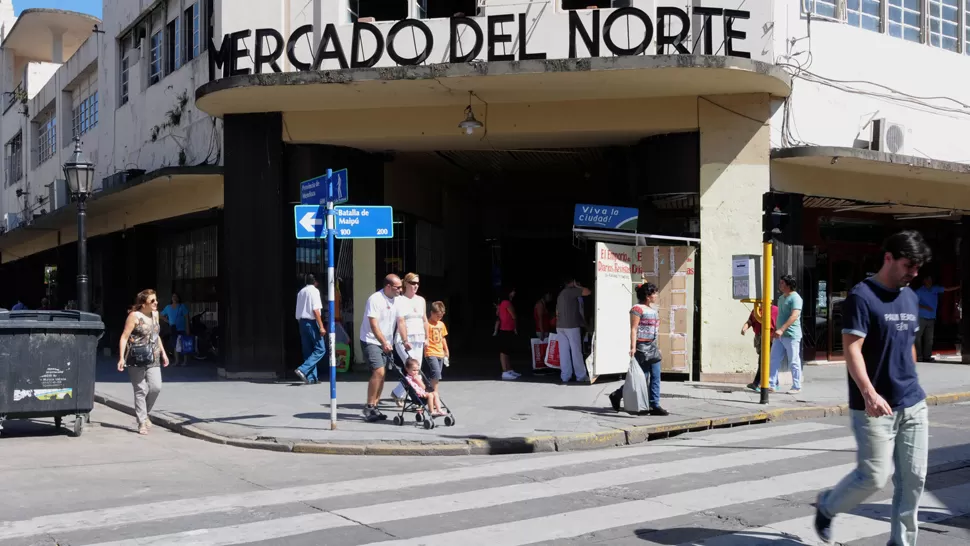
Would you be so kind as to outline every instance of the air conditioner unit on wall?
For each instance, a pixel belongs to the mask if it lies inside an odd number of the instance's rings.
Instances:
[[[20,213],[5,213],[3,219],[3,224],[7,231],[11,231],[15,229],[20,226]]]
[[[69,204],[69,192],[68,192],[66,180],[62,179],[56,179],[48,186],[49,194],[49,210],[52,212]]]
[[[906,154],[906,149],[905,140],[907,131],[903,125],[891,122],[884,118],[872,120],[872,132],[870,144],[870,150],[896,154]]]

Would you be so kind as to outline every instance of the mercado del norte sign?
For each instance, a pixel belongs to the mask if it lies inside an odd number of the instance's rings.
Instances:
[[[407,19],[383,22],[327,23],[318,31],[311,25],[299,26],[286,37],[276,28],[245,29],[225,34],[218,48],[214,42],[210,44],[210,76],[213,80],[223,77],[283,71],[287,61],[292,70],[300,71],[402,66],[481,61],[514,61],[668,54],[718,55],[771,60],[770,10],[747,11],[742,0],[708,0],[711,5],[690,7],[690,11],[674,5],[659,5],[649,12],[633,6],[613,9],[570,11],[558,11],[549,4],[548,9],[511,12],[523,9],[517,5],[489,5],[487,16],[477,17],[458,16],[447,19]]]

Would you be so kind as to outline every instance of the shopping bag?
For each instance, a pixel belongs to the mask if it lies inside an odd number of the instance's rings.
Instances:
[[[185,335],[179,335],[177,340],[176,347],[176,352],[182,354],[195,354],[195,339],[193,336]]]
[[[548,345],[545,356],[544,362],[546,367],[560,369],[560,343],[561,337],[557,334],[550,334],[548,341]]]
[[[635,414],[649,410],[649,396],[646,378],[636,359],[631,358],[630,365],[623,388],[622,396],[625,411]]]
[[[547,368],[545,361],[548,345],[548,341],[537,338],[531,339],[532,357],[533,370]]]

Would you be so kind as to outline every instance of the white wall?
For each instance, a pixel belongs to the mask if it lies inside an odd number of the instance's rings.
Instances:
[[[109,37],[101,50],[99,67],[101,112],[99,131],[106,144],[99,148],[97,159],[97,175],[99,179],[119,171],[134,168],[150,171],[169,166],[207,164],[221,164],[222,148],[222,123],[198,111],[194,106],[195,90],[208,81],[208,57],[205,53],[168,75],[164,75],[158,83],[148,86],[148,73],[150,61],[148,40],[143,41],[141,56],[134,58],[130,70],[129,103],[119,106],[119,73],[120,57],[117,41],[120,32],[133,23],[152,2],[141,0],[137,4],[128,0],[104,0],[104,27]],[[193,3],[186,0],[168,0],[165,24],[183,13]],[[171,117],[168,112],[179,109],[179,96],[188,97],[178,125],[171,126]]]
[[[810,41],[808,19],[799,14],[799,2],[776,0],[775,49],[779,63],[792,63],[790,70],[797,72],[799,64],[816,76],[830,80],[854,81],[867,83],[816,83],[810,73],[796,78],[791,102],[790,127],[797,145],[853,146],[857,139],[870,140],[870,129],[866,126],[873,117],[903,124],[907,128],[905,154],[949,161],[970,162],[970,152],[963,136],[970,131],[970,97],[970,56],[948,51],[835,22],[812,19]],[[772,120],[771,145],[776,148],[785,145],[782,133],[784,109],[778,109]],[[947,97],[951,99],[922,99],[920,104],[908,103],[902,93],[918,97]],[[894,89],[896,99],[878,95],[893,95]]]

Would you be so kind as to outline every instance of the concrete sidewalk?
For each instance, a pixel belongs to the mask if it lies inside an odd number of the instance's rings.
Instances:
[[[806,367],[803,389],[799,395],[772,394],[769,406],[759,404],[760,396],[739,385],[663,382],[661,403],[672,414],[668,417],[634,416],[611,410],[607,394],[622,384],[618,380],[590,385],[557,385],[555,376],[524,377],[515,383],[492,380],[444,380],[440,393],[457,420],[454,427],[445,427],[440,419],[433,431],[417,426],[411,413],[402,427],[392,424],[393,403],[384,401],[381,408],[390,418],[380,423],[364,423],[361,414],[366,391],[366,376],[338,375],[338,430],[330,430],[329,384],[306,386],[290,383],[217,380],[210,368],[164,368],[164,386],[152,416],[156,424],[205,440],[239,446],[284,451],[350,454],[472,454],[559,451],[632,444],[682,431],[795,418],[813,418],[844,413],[846,397],[846,373],[843,365]],[[970,400],[970,366],[953,363],[919,364],[921,381],[933,404]],[[99,402],[132,414],[132,391],[126,375],[115,371],[111,362],[99,363],[97,391]],[[395,382],[389,381],[383,396],[388,398]]]

